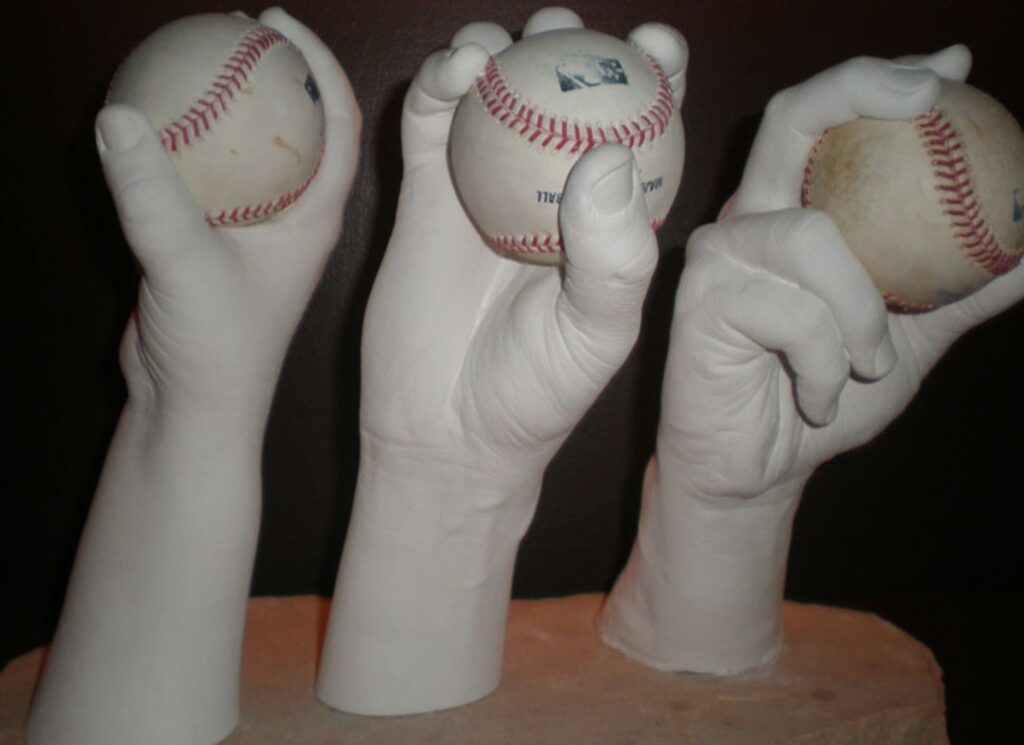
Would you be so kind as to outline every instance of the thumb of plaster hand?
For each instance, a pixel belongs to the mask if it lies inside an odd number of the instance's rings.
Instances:
[[[657,261],[657,243],[650,225],[633,157],[625,147],[608,145],[593,150],[578,161],[568,177],[560,212],[560,225],[566,252],[565,273],[558,305],[559,323],[580,345],[582,354],[577,359],[591,364],[588,374],[606,376],[620,364],[636,340],[644,298]]]
[[[207,225],[185,185],[170,162],[155,130],[146,117],[135,108],[123,105],[109,105],[100,111],[96,121],[97,145],[104,173],[115,203],[126,239],[146,273],[165,275],[187,253],[209,242],[212,229]]]

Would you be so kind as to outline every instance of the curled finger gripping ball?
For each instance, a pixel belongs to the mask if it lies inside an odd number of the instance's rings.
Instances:
[[[629,147],[636,160],[649,215],[655,228],[663,222],[678,190],[683,168],[684,142],[682,120],[669,83],[659,65],[631,44],[595,31],[577,28],[547,31],[527,37],[490,59],[471,90],[461,100],[453,120],[449,154],[453,179],[462,203],[484,237],[496,249],[536,263],[560,263],[562,243],[558,225],[558,211],[566,179],[574,163],[587,151],[607,142]]]
[[[990,96],[967,85],[944,79],[934,108],[906,122],[860,119],[829,131],[819,140],[804,174],[803,203],[827,211],[892,308],[905,311],[926,311],[962,298],[1018,265],[1024,248],[1024,133],[1009,112]]]
[[[237,15],[205,14],[182,18],[157,29],[127,56],[111,83],[107,102],[130,104],[142,110],[158,130],[165,149],[208,222],[216,226],[243,225],[258,222],[284,210],[299,199],[318,171],[323,144],[324,114],[318,88],[302,53],[276,30]]]

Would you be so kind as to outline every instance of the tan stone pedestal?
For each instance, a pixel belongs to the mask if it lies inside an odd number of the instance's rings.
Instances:
[[[385,718],[360,717],[335,711],[315,700],[313,689],[319,646],[326,624],[329,601],[315,597],[252,600],[246,642],[242,722],[225,745],[386,745],[421,743],[462,745],[597,744],[768,745],[778,743],[809,745],[947,745],[941,673],[930,652],[901,631],[872,615],[824,607],[787,604],[784,617],[787,648],[776,666],[729,678],[655,672],[602,645],[595,636],[592,623],[602,596],[588,595],[549,600],[514,602],[511,608],[503,685],[492,696],[462,708],[432,714]],[[22,743],[22,727],[42,658],[41,649],[13,661],[0,675],[0,744]]]

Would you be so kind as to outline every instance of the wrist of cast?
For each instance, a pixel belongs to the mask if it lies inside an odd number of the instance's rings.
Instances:
[[[518,544],[533,514],[540,490],[542,474],[528,468],[520,472],[495,469],[489,464],[480,463],[467,454],[386,443],[364,431],[361,437],[360,468],[354,511],[381,529],[422,537],[433,536],[450,540],[471,540],[480,544],[481,549],[505,550]]]
[[[694,491],[685,477],[654,457],[645,478],[640,524],[634,550],[606,605],[600,625],[602,637],[610,645],[651,666],[662,669],[729,674],[770,662],[780,652],[782,595],[791,526],[805,479],[799,479],[768,489],[755,497],[709,497]]]
[[[217,391],[223,385],[203,387],[194,383],[187,387],[157,384],[149,375],[126,375],[128,395],[125,410],[153,430],[186,431],[193,438],[238,441],[255,436],[261,440],[274,395],[275,381],[246,380],[245,385],[229,391]]]
[[[232,436],[240,432],[262,431],[268,416],[280,371],[280,364],[247,364],[244,378],[214,366],[201,370],[163,370],[149,362],[140,344],[126,339],[121,352],[121,366],[128,394],[127,406],[154,422],[184,425],[204,431]]]
[[[364,434],[358,485],[336,586],[317,689],[320,698],[336,708],[361,714],[396,715],[443,709],[468,703],[490,693],[500,680],[507,612],[517,548],[535,507],[540,482],[495,479],[492,484],[480,479],[476,470],[441,452],[433,458],[383,444]]]
[[[420,531],[455,528],[474,513],[484,512],[503,522],[512,521],[525,510],[532,514],[541,485],[544,467],[510,457],[503,464],[495,458],[478,455],[469,448],[408,445],[384,440],[363,428],[360,439],[359,492],[373,493],[373,498],[356,499],[385,522],[390,514],[396,517],[412,510],[416,512]]]

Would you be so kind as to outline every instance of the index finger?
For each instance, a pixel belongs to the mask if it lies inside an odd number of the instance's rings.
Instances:
[[[969,74],[972,64],[972,55],[969,48],[963,44],[955,44],[931,54],[925,55],[908,55],[897,58],[893,61],[899,64],[912,65],[926,67],[934,71],[943,78],[964,82]]]
[[[361,115],[349,80],[342,67],[328,47],[308,28],[279,7],[273,7],[263,12],[258,19],[260,23],[281,32],[285,37],[301,50],[317,81],[326,118],[341,118],[356,122],[360,121]]]
[[[900,64],[876,58],[858,57],[847,61],[816,75],[804,82],[776,94],[769,103],[746,165],[739,189],[732,201],[732,214],[739,215],[800,207],[802,176],[815,142],[826,130],[863,116],[884,119],[907,119],[928,110],[935,102],[939,89],[939,77],[933,70],[921,66]]]
[[[338,203],[344,199],[353,178],[358,157],[358,144],[361,127],[361,114],[348,77],[331,51],[313,32],[280,8],[274,7],[260,14],[259,22],[278,31],[299,48],[312,71],[323,106],[325,121],[323,155],[315,176],[310,182],[303,198],[289,210],[290,216],[316,214],[325,209],[337,209],[340,218]]]

